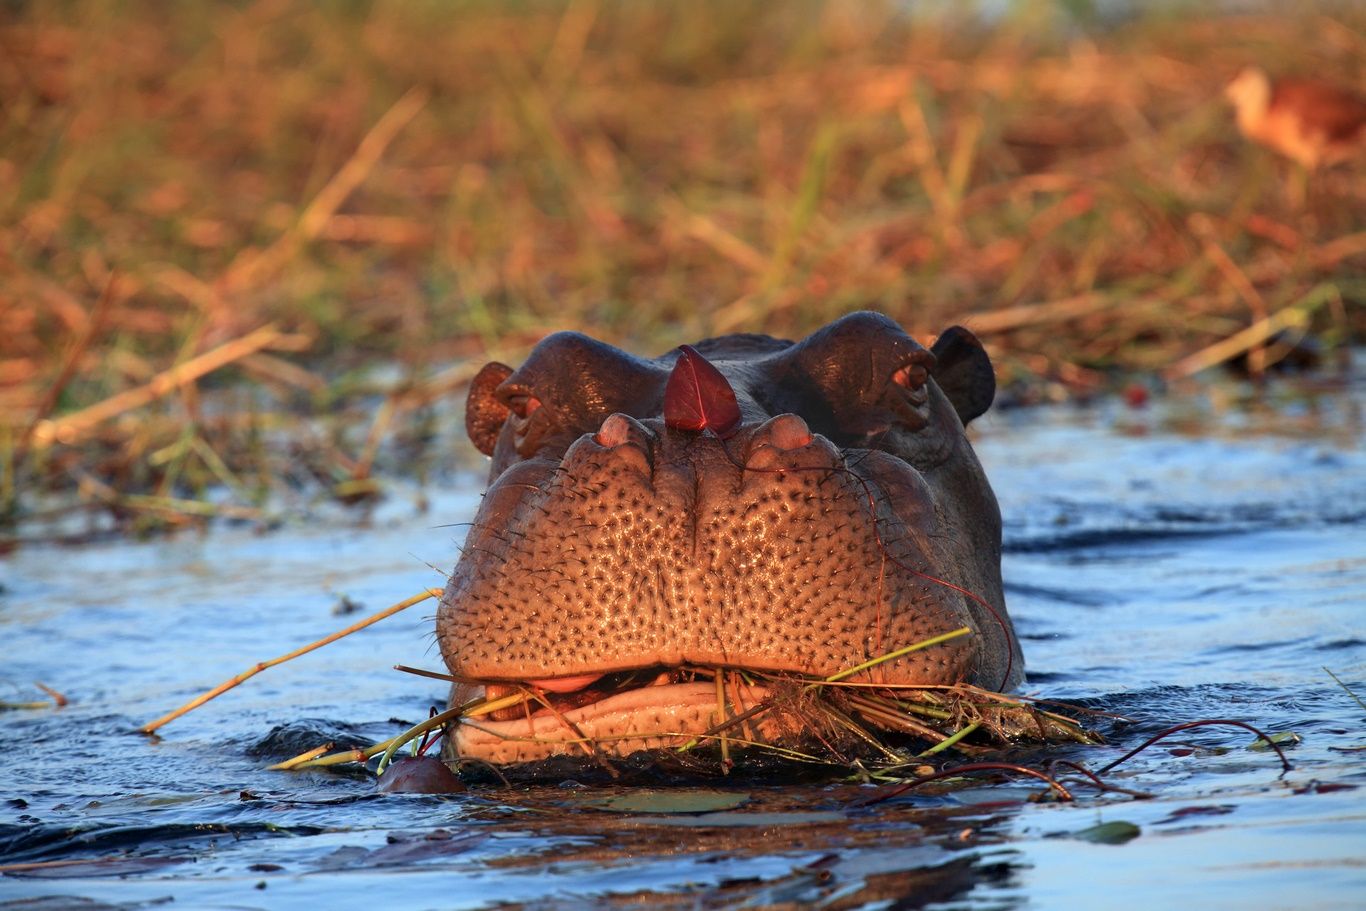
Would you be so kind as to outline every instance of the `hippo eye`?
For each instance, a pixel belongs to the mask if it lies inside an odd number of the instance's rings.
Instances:
[[[532,392],[528,386],[518,384],[504,383],[495,393],[500,402],[518,419],[525,420],[541,407],[542,403]]]
[[[524,420],[541,407],[541,402],[536,397],[523,393],[517,393],[507,397],[506,402],[509,409],[519,418]]]
[[[525,386],[504,384],[497,391],[498,400],[508,411],[508,420],[513,432],[513,444],[520,455],[529,456],[537,450],[552,423],[544,419],[549,412],[541,412],[543,403]]]
[[[881,399],[882,406],[889,410],[903,430],[917,431],[927,426],[929,419],[928,407],[929,403],[928,383],[930,376],[930,369],[925,357],[918,355],[893,371]]]
[[[895,403],[901,405],[921,406],[927,403],[928,399],[927,383],[930,375],[928,366],[919,360],[908,362],[892,374],[892,390]],[[917,419],[915,423],[921,423]]]
[[[916,390],[924,387],[929,377],[929,371],[924,365],[917,363],[909,363],[896,371],[893,375],[893,380],[897,385],[909,390]]]

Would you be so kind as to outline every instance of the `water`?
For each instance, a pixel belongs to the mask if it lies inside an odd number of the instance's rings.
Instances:
[[[377,741],[420,719],[445,697],[440,684],[389,670],[394,663],[437,668],[428,603],[251,681],[148,739],[131,731],[222,678],[350,622],[331,611],[343,594],[373,610],[443,581],[462,531],[478,499],[474,484],[435,496],[425,515],[395,496],[366,528],[330,520],[259,535],[232,527],[168,540],[22,549],[0,564],[1,700],[35,699],[34,679],[67,693],[69,707],[0,713],[5,749],[0,764],[0,864],[29,865],[0,876],[0,907],[134,907],[174,898],[176,908],[510,907],[1359,908],[1366,904],[1366,712],[1323,669],[1366,694],[1366,450],[1358,390],[1320,394],[1283,388],[1270,406],[1214,408],[1210,395],[1144,410],[1048,408],[999,413],[986,419],[977,443],[1006,514],[1006,591],[1030,664],[1027,691],[1124,713],[1137,722],[1116,732],[1113,746],[1052,751],[1097,767],[1171,722],[1225,716],[1300,735],[1287,775],[1239,729],[1197,730],[1140,755],[1106,777],[1153,796],[1142,801],[1077,785],[1074,804],[1036,800],[1044,788],[1005,782],[951,791],[917,791],[871,806],[856,805],[870,790],[847,783],[721,783],[696,793],[554,787],[441,796],[379,796],[365,775],[265,772],[264,765],[325,736]],[[1101,823],[1135,824],[1141,834],[1119,845],[1076,837]],[[273,754],[259,755],[271,730],[290,721]]]

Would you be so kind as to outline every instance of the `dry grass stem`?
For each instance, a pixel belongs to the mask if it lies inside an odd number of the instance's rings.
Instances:
[[[77,442],[102,422],[143,406],[210,373],[280,341],[284,334],[274,326],[266,326],[164,371],[146,384],[117,395],[62,418],[38,421],[31,436],[34,447],[46,447],[58,442],[69,444]]]
[[[414,87],[403,94],[365,136],[354,153],[306,207],[293,227],[263,252],[246,251],[228,268],[218,282],[226,292],[238,292],[270,276],[295,256],[300,245],[319,236],[344,202],[366,179],[396,136],[426,104],[429,94],[425,89]]]
[[[1287,163],[1239,136],[1222,90],[1248,62],[1352,85],[1360,76],[1352,42],[1324,45],[1323,34],[1366,34],[1366,11],[1342,5],[1229,14],[1195,9],[1108,19],[1058,7],[1047,16],[977,18],[873,4],[845,17],[840,0],[814,8],[715,2],[393,5],[365,10],[281,0],[268,11],[213,5],[137,6],[93,20],[64,5],[26,4],[0,26],[0,89],[15,114],[0,125],[0,517],[7,546],[43,536],[37,518],[92,478],[121,495],[97,501],[96,528],[142,534],[206,522],[220,486],[273,515],[322,495],[349,506],[373,502],[393,474],[426,481],[457,451],[459,391],[487,358],[515,361],[550,330],[576,329],[645,355],[727,330],[797,337],[857,307],[884,310],[924,341],[954,322],[980,333],[993,355],[1004,397],[1020,403],[1185,378],[1235,358],[1254,372],[1366,336],[1366,195],[1355,164],[1310,174],[1302,207],[1286,203]],[[205,449],[154,464],[188,429]]]
[[[331,643],[430,598],[441,596],[442,590],[433,588],[408,598],[334,633],[273,659],[262,662],[226,681],[175,710],[139,728],[141,732],[151,734],[161,727],[233,688],[268,668],[281,664]]]
[[[1246,328],[1174,363],[1163,372],[1167,380],[1181,379],[1230,360],[1263,345],[1280,332],[1290,329],[1302,329],[1308,324],[1310,315],[1304,306],[1294,305],[1282,309],[1258,321]]]

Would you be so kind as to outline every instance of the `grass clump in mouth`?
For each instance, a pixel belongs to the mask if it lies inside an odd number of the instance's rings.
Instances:
[[[433,716],[395,737],[366,749],[329,753],[315,749],[271,768],[300,769],[380,759],[376,772],[381,775],[401,748],[422,738],[419,755],[429,747],[433,734],[450,735],[460,724],[478,726],[483,719],[509,720],[547,713],[558,718],[564,734],[555,738],[555,745],[572,747],[615,777],[617,771],[610,753],[620,754],[619,743],[663,737],[685,740],[678,746],[655,752],[664,763],[702,774],[727,774],[750,756],[843,769],[849,773],[882,775],[941,754],[976,757],[1023,744],[1100,744],[1105,740],[1070,715],[1042,708],[1039,703],[965,684],[926,686],[851,681],[850,677],[901,656],[969,633],[965,628],[896,650],[835,675],[826,677],[715,666],[695,666],[611,675],[597,686],[570,694],[551,694],[531,685],[466,679],[427,671],[402,670],[487,689],[485,694]],[[655,731],[595,738],[586,736],[563,711],[629,690],[652,678],[654,683],[714,683],[716,695],[715,723],[701,734]],[[770,741],[753,733],[768,716],[783,716],[783,727],[803,733]],[[483,731],[509,739],[525,739],[485,727]],[[746,698],[740,693],[763,693],[759,699]]]

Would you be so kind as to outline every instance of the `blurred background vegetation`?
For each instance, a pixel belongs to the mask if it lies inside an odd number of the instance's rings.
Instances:
[[[52,521],[69,538],[94,530],[149,530],[221,516],[263,521],[286,494],[364,501],[381,491],[379,478],[420,477],[452,456],[433,444],[458,423],[460,388],[487,355],[514,361],[549,330],[574,327],[648,356],[707,335],[746,330],[795,337],[853,308],[882,309],[924,340],[954,321],[980,333],[1016,399],[1174,381],[1248,351],[1255,371],[1286,353],[1284,330],[1330,348],[1361,341],[1366,290],[1366,182],[1359,167],[1310,174],[1239,137],[1221,90],[1244,65],[1366,86],[1366,5],[1270,5],[1260,12],[1215,13],[1205,4],[1018,3],[924,6],[916,3],[575,0],[571,2],[259,2],[188,4],[92,1],[4,4],[0,27],[0,509],[13,537],[24,521]]]

